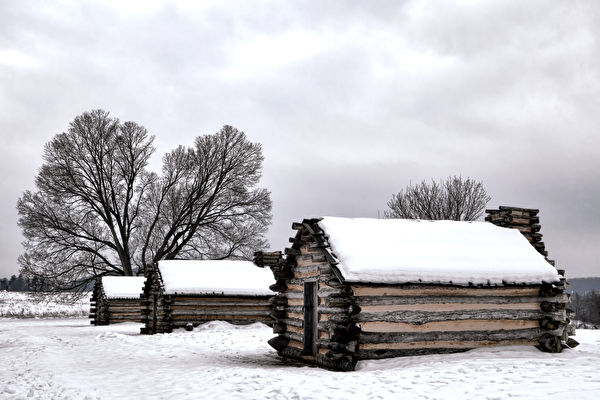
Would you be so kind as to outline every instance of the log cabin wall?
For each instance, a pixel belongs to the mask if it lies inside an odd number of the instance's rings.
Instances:
[[[264,295],[190,294],[166,294],[160,271],[157,266],[154,266],[146,281],[146,286],[144,291],[146,315],[144,321],[146,325],[141,332],[146,334],[161,333],[170,333],[173,329],[185,327],[190,322],[194,327],[209,321],[219,320],[228,322],[232,324],[248,324],[259,322],[272,326],[270,298],[273,296]]]
[[[186,295],[165,295],[165,301],[169,304],[170,310],[170,317],[172,329],[184,327],[189,323],[196,326],[209,321],[218,320],[240,325],[261,322],[272,326],[272,321],[270,317],[270,307],[269,300],[271,296],[260,296],[222,295],[196,295],[192,294]]]
[[[460,352],[479,347],[509,345],[534,345],[549,351],[559,351],[566,323],[565,304],[568,300],[567,296],[549,285],[486,287],[468,287],[441,285],[372,285],[350,283],[352,292],[361,311],[355,318],[361,329],[357,355],[358,359],[371,359],[423,354]]]
[[[142,322],[142,316],[143,308],[140,302],[140,298],[108,298],[105,292],[100,279],[98,279],[95,284],[91,300],[90,318],[92,318],[91,324],[97,325],[106,325],[123,322]]]

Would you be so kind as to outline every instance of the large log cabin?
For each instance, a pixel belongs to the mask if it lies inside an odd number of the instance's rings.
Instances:
[[[255,264],[272,268],[277,283],[270,287],[279,293],[272,299],[275,337],[268,342],[282,356],[336,370],[352,371],[359,360],[423,354],[460,352],[484,346],[533,345],[545,351],[558,352],[570,341],[565,327],[568,322],[565,306],[569,301],[563,277],[517,230],[499,227],[487,222],[439,221],[344,218],[326,217],[304,220],[291,226],[297,232],[284,258],[280,253],[256,253]]]
[[[260,322],[271,325],[269,299],[275,294],[268,288],[273,282],[273,274],[267,269],[258,268],[252,262],[246,261],[218,260],[165,260],[154,264],[147,272],[143,295],[144,301],[144,326],[141,330],[141,334],[168,333],[177,328],[186,327],[194,327],[212,320],[220,320],[235,324],[247,324]]]
[[[144,283],[144,277],[112,276],[103,276],[96,280],[90,301],[91,305],[90,312],[91,324],[96,325],[105,325],[123,322],[141,322],[142,318],[142,313],[140,301],[140,296],[142,292]]]

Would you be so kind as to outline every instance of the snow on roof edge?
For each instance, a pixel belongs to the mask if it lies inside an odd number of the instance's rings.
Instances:
[[[268,269],[258,267],[250,261],[226,260],[162,260],[157,263],[157,268],[162,278],[164,294],[191,295],[202,295],[271,296],[275,293],[268,288],[275,282],[272,272]]]
[[[142,293],[145,280],[145,277],[117,276],[103,276],[101,279],[104,295],[109,299],[115,299],[119,298],[126,299],[134,299],[139,298]]]
[[[482,286],[525,285],[545,283],[557,283],[561,278],[556,270],[541,254],[536,251],[522,234],[516,229],[502,228],[488,222],[401,220],[360,218],[323,217],[319,219],[305,219],[304,222],[316,225],[322,230],[326,237],[325,249],[337,262],[336,266],[345,281],[359,283],[400,284],[447,284],[459,286]],[[381,255],[385,250],[392,251],[391,257],[395,259],[399,253],[404,255],[411,250],[419,249],[418,244],[432,245],[442,243],[442,249],[449,253],[433,257],[425,251],[420,254],[410,254],[408,263],[383,261],[372,254]],[[458,251],[458,258],[455,246],[460,247],[461,243],[472,250],[484,249],[483,254],[475,252],[479,256],[470,260]],[[368,225],[375,225],[377,229],[385,231],[383,243],[376,239],[378,231]],[[505,246],[513,247],[511,256],[502,258],[502,254],[506,255]],[[360,236],[358,241],[350,239],[350,243],[342,243],[351,235]],[[351,253],[360,253],[362,249],[366,253],[356,259]],[[432,228],[438,241],[431,241]],[[485,251],[491,252],[495,257],[486,257]],[[379,268],[363,267],[377,263]],[[423,260],[436,261],[429,264],[423,264]],[[482,264],[473,269],[473,262]],[[393,224],[405,225],[394,229]],[[445,263],[451,266],[440,269]],[[451,242],[443,246],[445,240]],[[398,252],[397,247],[404,251]]]

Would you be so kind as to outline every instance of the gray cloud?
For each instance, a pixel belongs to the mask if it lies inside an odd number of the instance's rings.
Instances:
[[[457,174],[483,180],[493,197],[490,208],[502,204],[541,208],[542,232],[551,255],[574,276],[598,275],[600,253],[598,249],[600,142],[597,130],[600,120],[600,6],[592,0],[572,2],[521,1],[437,2],[422,1],[351,3],[336,1],[314,2],[206,2],[188,7],[184,3],[151,1],[131,5],[118,2],[33,4],[14,2],[0,4],[0,117],[2,182],[0,228],[0,276],[15,273],[20,237],[14,205],[23,190],[33,188],[33,179],[40,165],[43,144],[68,127],[68,122],[83,111],[100,106],[119,118],[140,122],[156,135],[157,153],[151,166],[160,168],[160,155],[179,144],[190,145],[196,135],[215,132],[224,124],[232,124],[263,144],[266,159],[263,184],[273,192],[275,218],[270,234],[273,248],[285,247],[292,220],[321,215],[376,216],[391,195],[411,182]]]

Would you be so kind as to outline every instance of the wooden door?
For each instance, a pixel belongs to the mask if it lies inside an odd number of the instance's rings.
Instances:
[[[316,286],[317,282],[304,282],[304,345],[303,352],[307,355],[315,355],[316,349],[315,342],[315,338],[317,331],[317,308],[316,310],[317,297]]]

